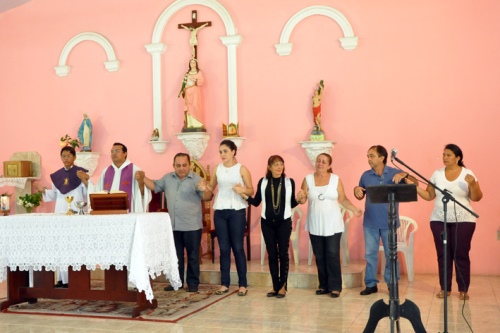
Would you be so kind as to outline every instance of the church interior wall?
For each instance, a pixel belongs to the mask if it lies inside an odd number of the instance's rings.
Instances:
[[[325,80],[325,91],[322,103],[322,120],[326,138],[335,142],[333,150],[333,172],[341,177],[347,194],[353,203],[363,206],[351,193],[362,172],[369,168],[365,155],[369,147],[376,144],[398,149],[398,157],[427,178],[442,165],[441,157],[444,144],[455,143],[463,149],[465,165],[474,171],[480,182],[485,198],[472,205],[480,216],[472,243],[471,258],[472,274],[500,275],[500,261],[492,262],[490,253],[499,253],[500,243],[497,238],[499,207],[494,198],[498,184],[496,173],[499,160],[493,144],[500,141],[498,118],[500,75],[500,23],[498,19],[500,3],[493,1],[408,1],[322,0],[320,4],[334,8],[346,16],[359,40],[356,50],[348,51],[340,47],[341,29],[331,18],[315,15],[301,21],[290,36],[294,51],[289,56],[279,56],[274,47],[287,20],[300,10],[319,3],[312,0],[246,1],[219,1],[229,13],[242,40],[237,49],[237,91],[240,134],[245,139],[237,155],[238,161],[250,169],[255,187],[265,172],[267,158],[275,153],[284,157],[287,175],[295,179],[298,186],[313,168],[299,142],[308,140],[313,124],[311,97],[319,80]],[[176,24],[190,21],[191,10],[198,10],[198,21],[211,21],[213,25],[199,31],[198,59],[206,81],[202,90],[207,133],[211,134],[208,148],[199,163],[213,167],[219,162],[218,146],[222,138],[221,124],[228,122],[228,84],[227,49],[219,39],[227,33],[217,13],[200,4],[186,7],[175,13],[165,27],[162,40],[167,46],[162,61],[163,138],[169,142],[164,153],[155,152],[149,142],[153,129],[152,58],[144,46],[151,43],[154,27],[160,15],[173,1],[150,1],[126,0],[111,2],[93,0],[81,1],[34,0],[0,14],[0,158],[5,162],[16,151],[37,151],[42,157],[42,183],[49,185],[49,174],[61,167],[59,138],[66,134],[75,137],[85,112],[91,117],[94,132],[92,150],[102,153],[93,180],[111,163],[109,151],[114,141],[128,146],[130,160],[145,170],[148,177],[156,179],[171,171],[173,155],[186,149],[176,137],[183,127],[182,98],[176,98],[190,57],[189,34]],[[402,205],[399,213],[413,218],[420,224],[416,236],[415,273],[437,273],[434,245],[428,222],[434,203],[420,200]],[[105,68],[106,54],[99,44],[89,41],[79,43],[67,58],[71,71],[67,77],[58,77],[54,70],[64,45],[74,36],[87,31],[98,33],[110,40],[120,64],[118,72],[108,72]],[[350,260],[363,260],[362,218],[353,218],[349,232]],[[257,207],[252,223],[252,257],[260,258],[260,227]],[[301,230],[301,259],[307,258],[308,234]],[[38,212],[50,212],[54,207],[48,203],[39,207]],[[11,190],[3,187],[0,193]]]

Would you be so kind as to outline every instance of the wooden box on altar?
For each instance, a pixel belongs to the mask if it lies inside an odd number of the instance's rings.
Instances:
[[[124,192],[120,193],[98,193],[90,194],[91,215],[110,214],[128,214],[128,195]]]
[[[31,177],[31,161],[4,161],[3,164],[3,169],[4,177]]]

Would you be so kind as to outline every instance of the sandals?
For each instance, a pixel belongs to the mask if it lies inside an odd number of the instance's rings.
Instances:
[[[338,298],[340,296],[340,292],[338,291],[332,291],[331,293],[331,297],[334,298]]]
[[[441,290],[440,292],[436,294],[436,297],[440,299],[443,299],[444,297],[444,290]],[[447,296],[449,297],[451,293],[450,291],[447,291]]]
[[[244,287],[240,287],[240,288],[237,294],[239,295],[237,296],[246,296],[248,291],[249,290]],[[245,288],[243,291],[242,288]]]
[[[287,292],[285,288],[286,287],[282,287],[278,292],[276,296],[276,298],[284,298],[286,296],[286,292]]]
[[[220,289],[216,291],[215,290],[215,295],[222,295],[228,293],[229,289],[230,288],[225,288],[227,289]]]
[[[468,296],[467,292],[460,292],[459,295],[459,299],[462,300],[469,300],[469,294]]]

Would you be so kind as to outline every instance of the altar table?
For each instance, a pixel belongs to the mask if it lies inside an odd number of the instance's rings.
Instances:
[[[132,213],[116,215],[74,215],[70,216],[57,214],[20,214],[0,218],[0,282],[7,279],[8,300],[0,305],[2,310],[12,305],[41,298],[128,301],[137,302],[133,316],[138,316],[142,310],[156,306],[150,279],[159,276],[162,272],[168,278],[174,288],[181,287],[178,271],[176,254],[170,218],[167,213]],[[105,270],[105,290],[91,289],[90,282],[90,270],[94,270],[98,267]],[[69,288],[54,288],[54,273],[55,269],[69,270]],[[29,287],[28,271],[31,267],[34,271],[34,287]],[[127,272],[129,281],[135,285],[138,290],[128,290],[127,281]]]

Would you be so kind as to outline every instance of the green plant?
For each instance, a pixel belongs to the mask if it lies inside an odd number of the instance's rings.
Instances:
[[[76,139],[71,138],[67,133],[65,136],[60,138],[60,143],[62,147],[69,145],[70,145],[75,148],[78,147],[80,142]]]
[[[42,198],[42,191],[41,193],[40,191],[33,194],[27,194],[23,196],[20,196],[17,201],[17,204],[26,208],[32,208],[37,207],[41,204]]]

